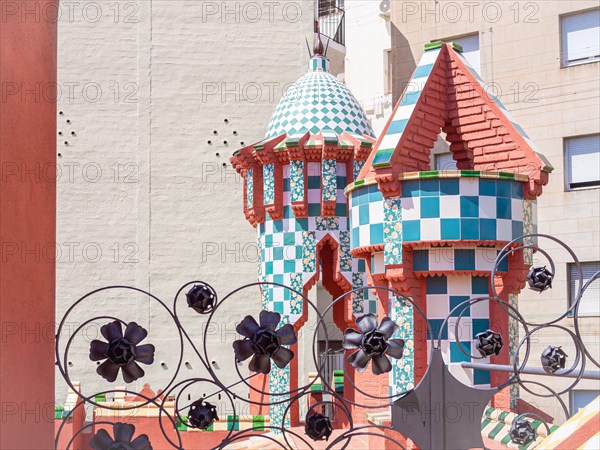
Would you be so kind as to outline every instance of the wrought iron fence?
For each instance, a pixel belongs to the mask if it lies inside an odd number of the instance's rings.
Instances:
[[[364,391],[344,373],[345,380],[353,389],[370,398],[369,404],[357,403],[337,392],[330,372],[344,362],[326,352],[322,357],[317,349],[319,327],[323,333],[327,348],[330,342],[324,317],[339,302],[346,302],[351,294],[372,288],[357,288],[338,297],[323,311],[300,292],[277,283],[254,283],[234,290],[219,300],[213,288],[201,281],[186,282],[176,293],[171,307],[151,293],[129,286],[108,286],[85,294],[70,307],[58,326],[55,351],[57,368],[65,381],[81,400],[62,421],[55,440],[57,447],[65,425],[78,409],[88,405],[109,410],[131,411],[151,404],[158,409],[157,425],[172,448],[183,449],[181,425],[206,431],[218,418],[217,407],[206,400],[221,393],[230,406],[234,423],[240,416],[233,399],[259,406],[282,405],[282,422],[241,430],[233,424],[216,448],[220,449],[238,441],[255,435],[256,431],[274,431],[282,435],[283,443],[267,433],[258,436],[267,443],[273,442],[283,448],[293,448],[288,439],[293,438],[312,448],[308,440],[328,440],[333,430],[330,417],[319,412],[327,405],[346,417],[349,427],[330,441],[328,448],[341,444],[346,447],[353,437],[371,435],[391,442],[401,449],[405,448],[397,438],[391,437],[388,431],[402,433],[423,448],[469,448],[482,446],[480,420],[467,419],[481,417],[491,398],[500,390],[516,385],[535,396],[555,398],[568,418],[569,410],[560,396],[575,386],[583,378],[600,379],[599,373],[586,370],[586,364],[600,368],[598,362],[582,342],[579,324],[580,302],[587,288],[600,278],[600,271],[584,282],[581,264],[572,250],[556,238],[545,235],[529,235],[512,241],[499,252],[491,276],[492,280],[498,267],[510,254],[528,249],[538,251],[548,259],[551,267],[531,267],[527,281],[531,289],[541,292],[551,288],[555,266],[550,255],[536,244],[521,244],[539,237],[552,240],[568,251],[577,267],[577,293],[569,308],[550,321],[542,323],[527,322],[515,307],[499,297],[492,283],[492,295],[465,300],[452,309],[436,336],[423,311],[413,299],[386,287],[377,288],[411,305],[415,315],[424,319],[427,327],[427,339],[432,350],[427,371],[417,386],[389,396],[375,396]],[[318,319],[312,338],[312,356],[326,399],[310,406],[305,419],[305,434],[286,427],[285,418],[291,416],[291,408],[309,396],[314,381],[285,392],[263,391],[249,381],[257,375],[271,373],[272,363],[280,369],[287,368],[294,357],[289,347],[298,341],[292,324],[282,322],[278,313],[261,310],[258,321],[247,315],[235,329],[243,337],[221,351],[231,353],[239,381],[226,385],[212,367],[207,344],[207,333],[216,311],[231,303],[237,292],[265,285],[279,286],[288,289],[314,311]],[[155,395],[118,388],[87,395],[76,389],[71,379],[69,357],[75,339],[81,336],[86,325],[98,321],[105,323],[100,330],[104,340],[92,340],[89,350],[89,359],[96,362],[98,375],[113,384],[120,375],[127,384],[145,376],[139,364],[154,365],[155,340],[142,326],[113,316],[110,312],[86,320],[70,335],[66,330],[70,314],[77,308],[85,308],[85,301],[94,301],[95,294],[106,294],[115,290],[146,294],[169,317],[178,349],[168,348],[179,359],[172,376],[160,393]],[[501,334],[490,329],[477,335],[476,347],[481,356],[471,355],[461,346],[457,330],[466,308],[480,302],[497,303],[507,316],[517,321],[524,331],[509,365],[477,364],[479,369],[507,371],[512,375],[502,385],[488,389],[475,389],[459,382],[451,376],[443,361],[440,344],[444,327],[452,317],[456,319],[454,336],[460,351],[472,359],[481,359],[506,350]],[[393,338],[399,326],[386,316],[379,322],[375,314],[366,314],[355,320],[358,330],[346,329],[343,344],[348,363],[361,372],[371,363],[374,376],[389,371],[389,358],[401,359],[405,341]],[[101,420],[87,424],[69,435],[66,449],[71,448],[77,436],[96,426],[112,427],[112,434],[100,428],[89,442],[92,449],[134,448],[138,450],[152,450],[148,435],[136,433],[134,424]],[[568,357],[560,347],[549,346],[541,355],[532,355],[531,340],[538,331],[551,329],[558,333],[564,333],[574,344],[577,353]],[[540,382],[522,379],[521,375],[531,372],[527,362],[538,357],[547,376],[575,379],[569,387],[558,392]],[[353,406],[375,410],[391,406],[392,426],[353,424],[351,410]],[[522,414],[514,418],[510,433],[513,444],[525,445],[535,439],[536,432]],[[434,419],[428,414],[405,415],[418,404],[432,412],[432,405],[466,408],[448,423],[446,417]],[[185,347],[194,353],[207,373],[205,377],[180,377]],[[206,317],[207,323],[201,336],[190,335],[180,319],[196,314]],[[186,401],[190,387],[199,383],[209,383],[216,391],[191,403]],[[98,400],[104,394],[134,395],[137,403],[118,406]],[[270,399],[262,401],[236,396],[232,388],[238,384]],[[557,323],[568,316],[572,317],[573,331]],[[245,377],[239,369],[247,360],[251,375]],[[174,398],[174,405],[168,408],[164,404]],[[534,391],[533,386],[541,387],[543,392]]]

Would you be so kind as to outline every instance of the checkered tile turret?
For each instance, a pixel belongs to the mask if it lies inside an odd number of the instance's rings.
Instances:
[[[268,138],[285,134],[289,135],[308,132],[315,134],[326,128],[330,129],[339,134],[343,132],[350,132],[362,135],[375,136],[368,122],[366,115],[356,99],[347,87],[337,78],[327,71],[327,60],[321,56],[315,56],[309,63],[310,71],[289,88],[279,103],[273,114],[266,134]]]

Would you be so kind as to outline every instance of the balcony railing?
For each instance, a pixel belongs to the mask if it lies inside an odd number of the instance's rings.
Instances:
[[[319,17],[318,17],[320,33],[325,36],[342,45],[345,45],[345,12],[343,8],[343,0],[320,0],[319,3]]]

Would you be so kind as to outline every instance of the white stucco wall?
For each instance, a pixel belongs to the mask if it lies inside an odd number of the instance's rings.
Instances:
[[[262,139],[269,119],[286,85],[305,73],[308,56],[304,37],[312,38],[313,2],[292,2],[124,1],[64,3],[59,29],[59,84],[62,94],[58,103],[59,163],[62,170],[58,186],[57,319],[80,295],[109,284],[130,285],[149,290],[172,308],[173,296],[184,282],[200,279],[212,284],[221,297],[235,287],[256,281],[256,232],[242,216],[242,182],[227,162],[235,149]],[[154,389],[162,388],[173,375],[179,354],[179,339],[172,320],[160,305],[137,294],[99,295],[84,302],[68,320],[67,333],[92,316],[107,315],[138,322],[150,332],[145,342],[157,346],[155,362],[132,387],[139,390],[147,382]],[[231,348],[237,322],[247,314],[257,315],[261,305],[257,287],[237,294],[212,320],[207,349],[215,370],[225,383],[237,381]],[[75,340],[68,358],[72,379],[80,381],[86,396],[111,387],[95,373],[96,364],[88,360],[89,341],[99,336],[99,326],[111,319],[101,319]],[[187,308],[183,297],[178,309],[183,325],[200,350],[206,319]],[[181,377],[205,377],[198,358],[190,352],[185,354]],[[57,376],[57,402],[64,398],[67,386]],[[202,384],[197,393],[210,393],[217,389]],[[116,385],[124,385],[120,376]]]
[[[366,0],[355,0],[346,3],[346,44],[347,48],[345,74],[345,81],[366,112],[376,136],[379,136],[388,119],[393,107],[390,95],[386,97],[384,80],[386,68],[385,51],[391,48],[390,22],[383,17],[380,7],[380,1]],[[383,103],[382,107],[375,109],[377,103]]]

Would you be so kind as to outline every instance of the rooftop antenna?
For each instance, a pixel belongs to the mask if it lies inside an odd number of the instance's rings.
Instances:
[[[308,49],[309,58],[312,58],[312,53],[307,37],[306,40],[307,49]]]

